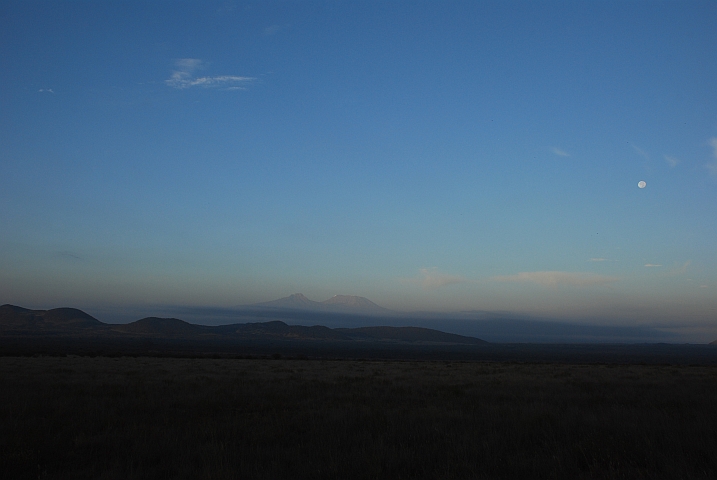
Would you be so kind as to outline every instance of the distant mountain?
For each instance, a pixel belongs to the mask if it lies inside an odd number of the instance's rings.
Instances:
[[[301,293],[297,293],[277,300],[249,305],[247,307],[269,308],[274,309],[297,310],[364,315],[389,314],[394,313],[376,304],[364,297],[348,295],[336,295],[329,299],[322,302],[318,302],[310,300]]]
[[[710,345],[717,345],[717,340],[716,340],[712,342],[711,341]]]
[[[310,300],[301,293],[298,293],[272,301],[248,305],[251,307],[263,307],[283,309],[310,310],[322,310],[323,305],[321,303]]]
[[[10,305],[1,305],[0,310],[0,329],[7,331],[33,331],[37,332],[85,330],[107,327],[103,323],[83,311],[72,308],[59,308],[48,310],[32,310]]]
[[[353,311],[365,313],[391,313],[391,311],[376,304],[364,297],[349,295],[336,295],[325,301],[320,303],[331,308],[336,308],[345,311]]]

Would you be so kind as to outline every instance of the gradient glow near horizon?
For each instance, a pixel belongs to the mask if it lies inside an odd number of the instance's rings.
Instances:
[[[337,294],[362,295],[391,310],[470,310],[516,312],[537,317],[631,325],[647,324],[715,333],[717,319],[717,2],[153,2],[3,2],[0,20],[0,302],[44,309],[64,305],[81,308],[147,305],[230,306],[270,300],[299,292],[318,302]]]

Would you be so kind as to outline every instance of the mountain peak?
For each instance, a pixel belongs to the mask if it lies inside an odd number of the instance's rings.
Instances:
[[[340,309],[348,313],[354,312],[357,313],[367,313],[371,314],[386,313],[390,311],[382,307],[364,297],[352,295],[336,295],[325,301],[320,303],[332,309]]]
[[[307,302],[313,302],[310,300],[305,296],[301,293],[296,293],[291,295],[288,297],[284,297],[286,298],[293,301],[302,302],[306,303]]]
[[[289,296],[267,302],[260,303],[252,305],[258,307],[265,307],[287,309],[313,309],[320,308],[321,304],[308,299],[307,297],[300,293],[296,293]]]
[[[320,303],[328,305],[342,305],[355,307],[362,306],[377,306],[376,304],[364,297],[352,295],[335,295],[327,300]]]

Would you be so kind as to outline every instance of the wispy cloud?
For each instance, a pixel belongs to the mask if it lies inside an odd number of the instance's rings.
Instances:
[[[570,154],[568,153],[564,150],[558,147],[551,147],[551,152],[559,156],[566,157],[570,157]]]
[[[649,264],[645,264],[644,267],[661,267],[664,265],[658,264],[653,264],[647,263]]]
[[[680,162],[680,160],[674,157],[666,155],[664,155],[664,158],[668,165],[673,168],[677,166]]]
[[[713,149],[712,155],[716,160],[705,165],[708,170],[709,170],[711,174],[717,176],[717,137],[712,137],[708,143]]]
[[[419,274],[417,278],[406,279],[407,282],[419,285],[425,289],[431,289],[438,288],[454,284],[463,283],[467,282],[468,280],[461,276],[448,274],[439,272],[435,267],[431,268],[422,268],[419,270]]]
[[[55,92],[54,93],[53,89],[40,89],[37,91],[41,93],[45,92],[54,94]]]
[[[175,62],[175,68],[170,77],[165,82],[168,86],[179,89],[185,89],[194,87],[205,88],[223,88],[229,90],[241,90],[245,89],[244,85],[248,82],[255,80],[255,77],[250,77],[231,75],[207,76],[196,76],[195,72],[202,70],[206,68],[206,63],[199,59],[188,58],[180,59]]]
[[[283,29],[283,27],[275,24],[267,27],[263,29],[264,35],[270,36],[275,34],[281,30]]]
[[[631,146],[637,154],[641,156],[647,160],[651,159],[650,158],[649,154],[644,150],[637,146],[633,144],[631,144]]]
[[[543,286],[555,287],[558,286],[574,286],[581,287],[610,284],[619,280],[620,278],[589,273],[577,272],[551,271],[540,271],[536,272],[521,272],[515,275],[501,276],[492,277],[494,281],[507,282],[523,282],[534,283]]]
[[[666,274],[672,276],[677,276],[686,274],[689,267],[691,263],[691,260],[688,260],[683,263],[675,263],[671,269]]]

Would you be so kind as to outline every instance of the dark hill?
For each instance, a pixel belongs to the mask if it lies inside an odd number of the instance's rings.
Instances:
[[[365,327],[350,329],[346,329],[340,328],[335,330],[344,333],[352,338],[362,340],[371,340],[408,342],[415,343],[437,343],[460,344],[485,344],[489,342],[476,338],[447,333],[432,329],[417,327],[400,327],[378,326],[376,327]]]
[[[3,330],[24,331],[35,333],[41,333],[51,331],[70,332],[78,330],[96,329],[106,327],[103,323],[83,311],[72,308],[59,308],[48,310],[32,310],[10,305],[2,305],[0,309],[0,326]]]
[[[113,329],[124,333],[161,335],[193,335],[201,332],[202,328],[179,319],[171,318],[147,317],[128,324],[113,326]]]
[[[71,325],[83,327],[94,327],[103,326],[104,324],[88,314],[78,309],[70,308],[56,308],[45,312],[42,316],[44,320],[47,324],[60,325]]]
[[[8,304],[0,306],[0,319],[7,315],[14,315],[25,314],[34,312],[38,312],[40,311],[35,311],[21,307],[16,306]]]
[[[270,337],[286,339],[303,340],[348,340],[349,338],[333,329],[323,326],[311,326],[289,325],[281,321],[269,321],[271,322],[257,323],[237,324],[232,326],[233,333],[243,336]]]
[[[229,341],[248,342],[263,341],[300,342],[304,341],[341,342],[345,345],[355,342],[408,343],[416,344],[475,345],[488,343],[480,339],[447,333],[432,329],[416,327],[393,327],[333,328],[317,325],[311,326],[291,325],[279,320],[256,323],[235,324],[216,326],[197,325],[175,318],[148,317],[128,324],[107,325],[82,311],[72,308],[60,308],[49,310],[32,310],[10,305],[2,305],[0,309],[0,335],[27,336],[91,338],[95,341],[101,338],[117,340],[128,336],[137,337],[147,336],[155,339],[165,337],[172,340],[193,341]],[[363,302],[360,297],[347,297],[338,299],[342,303]]]
[[[5,328],[31,324],[35,317],[39,315],[41,311],[35,311],[7,304],[0,306],[0,326]]]

